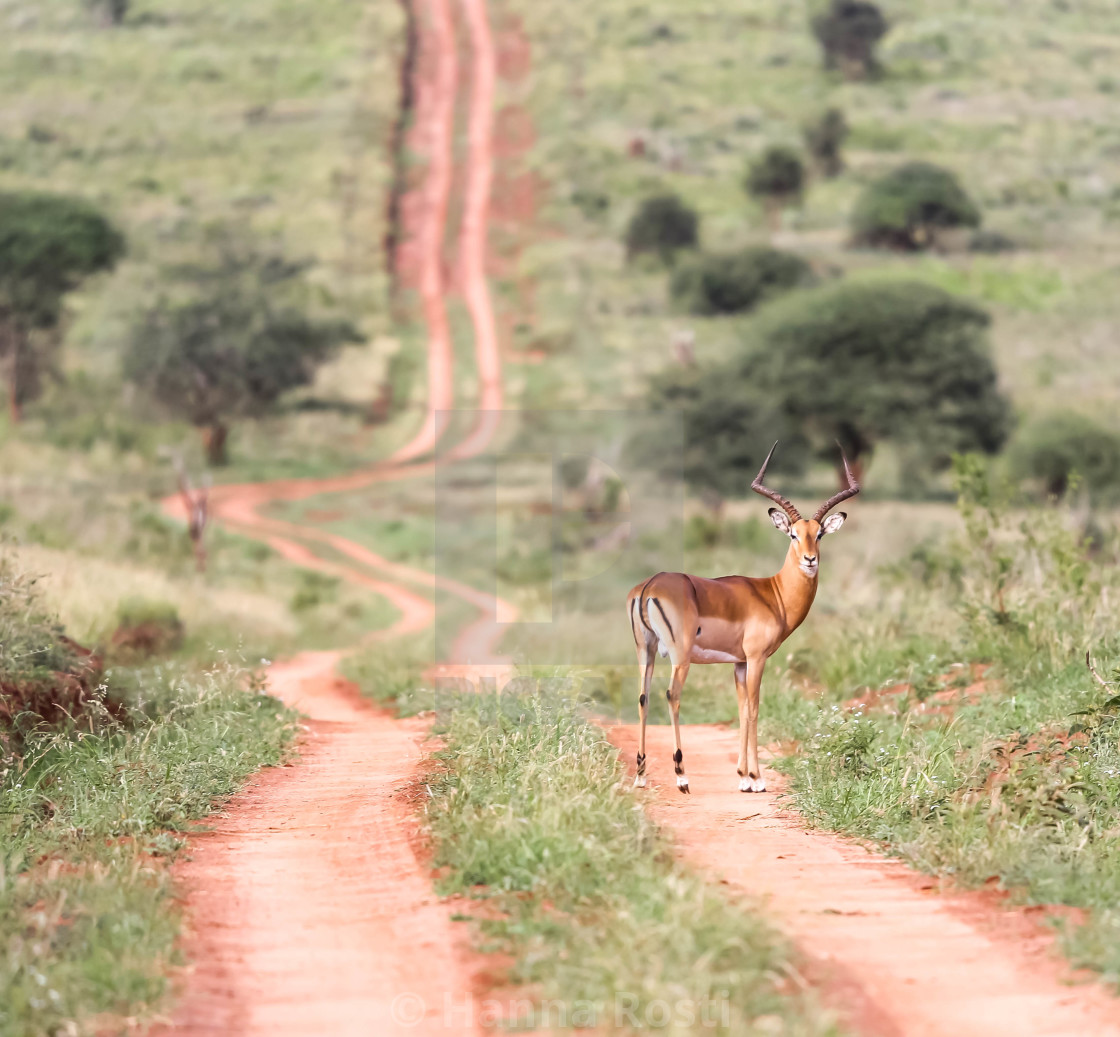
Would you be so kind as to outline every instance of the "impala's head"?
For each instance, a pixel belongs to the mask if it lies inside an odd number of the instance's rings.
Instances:
[[[831,508],[860,492],[860,486],[853,476],[847,460],[841,452],[848,486],[824,502],[811,519],[803,519],[797,509],[788,499],[764,486],[763,481],[766,470],[777,443],[772,447],[752,485],[752,489],[777,503],[779,507],[769,509],[769,516],[775,527],[791,538],[790,553],[795,559],[799,569],[807,578],[816,579],[819,568],[819,543],[826,534],[838,531],[846,519],[844,511],[828,516]]]

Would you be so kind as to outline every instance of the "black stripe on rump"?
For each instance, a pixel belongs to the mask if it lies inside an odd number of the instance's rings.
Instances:
[[[675,642],[675,637],[670,623],[663,608],[657,598],[651,598],[650,601],[657,607],[658,611],[666,625],[669,631],[670,642]]]

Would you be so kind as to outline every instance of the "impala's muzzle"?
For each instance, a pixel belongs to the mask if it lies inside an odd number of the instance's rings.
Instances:
[[[816,576],[818,572],[819,556],[812,557],[803,557],[800,562],[800,567],[803,573],[808,576]]]

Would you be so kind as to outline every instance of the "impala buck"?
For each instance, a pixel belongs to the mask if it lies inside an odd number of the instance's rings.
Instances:
[[[764,486],[763,479],[777,443],[773,445],[751,487],[780,506],[768,511],[773,525],[791,540],[783,567],[775,576],[764,578],[733,576],[710,579],[679,573],[659,573],[631,590],[626,604],[637,651],[640,674],[640,730],[635,787],[646,786],[646,725],[656,653],[669,658],[673,671],[667,697],[671,712],[675,748],[674,759],[678,790],[689,793],[682,752],[679,718],[680,698],[691,664],[733,663],[738,700],[740,732],[738,763],[741,792],[766,791],[759,764],[757,726],[761,680],[766,661],[807,617],[817,590],[821,538],[840,529],[847,515],[841,512],[826,517],[836,505],[861,491],[844,456],[843,462],[847,487],[827,500],[810,519],[804,519],[789,500]]]

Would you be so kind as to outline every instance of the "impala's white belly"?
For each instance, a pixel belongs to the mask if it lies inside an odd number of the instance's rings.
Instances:
[[[707,649],[693,646],[690,653],[690,661],[694,663],[739,663],[745,660],[728,653],[712,649]]]

